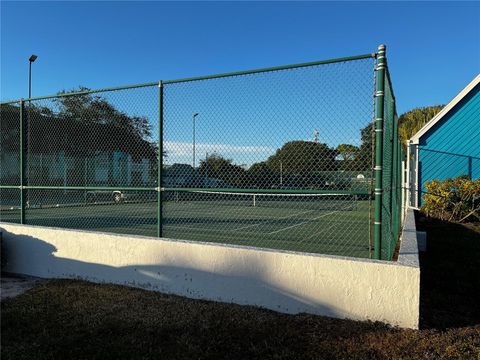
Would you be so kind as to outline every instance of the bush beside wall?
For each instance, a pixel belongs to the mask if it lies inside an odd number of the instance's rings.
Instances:
[[[424,204],[421,209],[427,216],[453,222],[480,221],[480,179],[472,180],[467,176],[462,176],[452,179],[447,179],[443,181],[435,180],[430,181],[425,184],[426,190],[424,197]]]

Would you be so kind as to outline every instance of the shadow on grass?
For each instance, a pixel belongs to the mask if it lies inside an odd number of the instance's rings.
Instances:
[[[421,264],[421,305],[420,309],[421,327],[427,329],[431,328],[440,329],[480,325],[480,224],[463,225],[434,219],[426,219],[421,214],[417,214],[417,230],[427,231],[427,252],[421,254],[420,258]]]
[[[244,307],[225,303],[236,302],[245,305],[258,305],[275,310],[295,313],[300,310],[332,317],[344,317],[343,313],[331,305],[308,300],[272,281],[269,275],[274,264],[264,257],[240,259],[235,263],[228,262],[224,268],[217,262],[214,272],[199,265],[195,254],[178,255],[170,265],[168,259],[162,265],[140,264],[121,266],[110,266],[95,262],[79,261],[63,257],[57,247],[33,236],[24,236],[8,250],[20,267],[27,263],[32,272],[45,277],[78,278],[99,283],[106,278],[116,283],[151,290],[159,290],[162,294],[137,291],[112,285],[98,285],[80,281],[54,280],[19,297],[2,302],[2,359],[39,358],[144,358],[187,359],[196,358],[245,359],[286,358],[296,359],[298,354],[321,353],[327,358],[345,357],[352,351],[344,346],[332,347],[331,342],[355,341],[364,334],[389,331],[387,326],[379,323],[357,322],[303,314],[288,316],[250,306]],[[368,348],[362,350],[363,358],[378,358],[381,350]],[[225,302],[197,301],[165,294],[184,294],[190,298],[214,300]],[[271,298],[274,302],[278,308],[273,308]]]
[[[254,257],[233,259],[230,255],[219,253],[212,267],[207,266],[196,258],[197,254],[178,251],[173,259],[163,255],[163,249],[149,250],[150,259],[164,259],[158,264],[153,263],[111,266],[103,264],[102,261],[114,255],[110,254],[92,255],[93,262],[82,261],[61,256],[62,252],[53,245],[33,236],[22,235],[21,239],[15,239],[15,246],[7,246],[7,253],[15,263],[6,263],[12,268],[28,269],[30,273],[43,278],[80,279],[103,284],[107,278],[112,283],[157,291],[168,294],[179,294],[195,299],[202,299],[257,306],[288,313],[305,312],[333,317],[345,317],[344,313],[329,305],[304,298],[295,291],[291,291],[271,278],[270,273],[275,270],[276,263],[261,257]],[[135,251],[131,249],[125,249],[134,259]],[[156,238],[150,241],[157,242]]]

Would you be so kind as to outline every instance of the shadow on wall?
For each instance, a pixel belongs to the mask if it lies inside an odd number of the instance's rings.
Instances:
[[[427,231],[427,252],[420,254],[421,268],[421,297],[420,315],[422,328],[434,328],[438,329],[469,326],[480,324],[480,278],[479,274],[480,264],[480,224],[462,225],[439,220],[422,218],[421,215],[417,215],[418,230]]]
[[[348,315],[341,313],[329,306],[308,300],[269,282],[265,274],[272,270],[270,265],[249,259],[249,263],[229,263],[219,271],[212,272],[201,270],[193,266],[151,265],[136,264],[128,266],[118,267],[69,259],[56,256],[57,250],[54,246],[34,237],[23,235],[21,239],[15,239],[15,246],[8,248],[9,258],[19,263],[8,263],[8,269],[28,268],[32,271],[26,275],[32,275],[47,278],[61,278],[80,279],[100,283],[113,283],[199,299],[211,300],[244,305],[255,305],[287,313],[309,312],[342,319]],[[192,259],[183,259],[175,258],[175,263],[188,264]],[[21,255],[29,253],[27,257]],[[239,272],[239,268],[244,270]]]
[[[418,164],[418,176],[421,183],[419,187],[418,200],[419,205],[424,204],[423,194],[427,193],[425,183],[434,180],[442,181],[450,178],[455,178],[459,176],[467,176],[471,179],[475,179],[480,178],[480,158],[476,156],[452,153],[419,147],[418,152],[419,159]]]

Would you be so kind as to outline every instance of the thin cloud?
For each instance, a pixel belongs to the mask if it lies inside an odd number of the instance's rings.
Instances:
[[[245,154],[266,153],[270,153],[275,151],[275,149],[270,147],[262,146],[240,146],[224,144],[200,143],[196,143],[195,145],[197,153],[214,153],[214,152],[222,154]],[[188,142],[178,142],[166,141],[164,144],[165,149],[169,157],[172,156],[186,156],[192,154],[192,143]]]

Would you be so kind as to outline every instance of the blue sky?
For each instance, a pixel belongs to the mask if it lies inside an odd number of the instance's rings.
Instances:
[[[92,88],[100,88],[271,66],[374,52],[380,43],[386,43],[399,114],[417,106],[446,103],[480,71],[480,3],[426,2],[381,3],[361,2],[265,2],[261,3],[239,2],[142,2],[7,2],[1,1],[1,65],[0,100],[9,100],[27,96],[28,72],[28,58],[32,52],[39,56],[33,67],[33,96],[52,94],[62,89],[71,89],[80,85]],[[187,141],[187,135],[181,135],[171,141]],[[304,136],[309,138],[311,131],[306,129]],[[212,128],[203,128],[204,133],[212,132]]]

